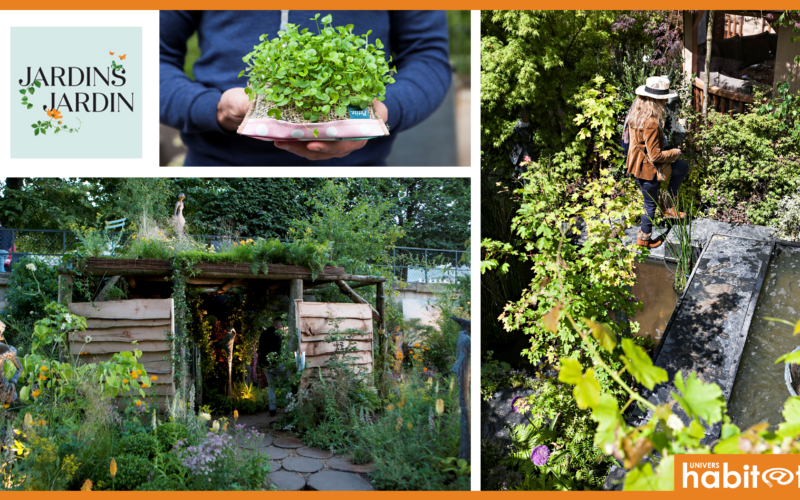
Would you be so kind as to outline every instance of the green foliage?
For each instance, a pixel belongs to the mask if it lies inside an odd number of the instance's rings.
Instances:
[[[458,397],[458,390],[454,375],[428,377],[418,368],[404,372],[403,380],[398,383],[396,390],[384,403],[385,408],[371,417],[363,416],[355,430],[357,446],[371,455],[375,464],[375,470],[369,476],[378,490],[469,490],[469,476],[461,473],[448,462],[447,458],[457,456],[459,448],[460,416]],[[440,415],[435,411],[438,398],[443,400],[445,411]]]
[[[533,394],[524,400],[527,404],[525,413],[528,423],[516,426],[510,434],[512,441],[510,455],[500,464],[515,468],[525,478],[517,488],[523,490],[592,490],[601,488],[608,470],[613,461],[593,444],[595,424],[591,419],[588,411],[580,409],[570,394],[570,388],[549,379],[538,380]],[[541,445],[547,446],[551,453],[546,466],[536,466],[530,461],[533,448]]]
[[[317,24],[318,33],[314,35],[307,29],[298,32],[298,25],[287,24],[286,31],[278,31],[278,37],[269,40],[266,34],[260,37],[261,43],[242,59],[248,66],[238,76],[248,76],[249,86],[245,90],[252,100],[258,95],[263,95],[265,100],[272,102],[279,108],[289,105],[307,120],[315,121],[322,114],[326,115],[332,110],[340,117],[347,116],[347,106],[355,106],[363,109],[375,99],[381,101],[385,99],[386,84],[394,83],[380,39],[375,39],[373,44],[369,43],[370,30],[364,35],[353,34],[354,25],[333,28],[331,14],[320,19],[318,14],[313,19]]]
[[[695,136],[695,149],[690,157],[694,166],[697,182],[700,186],[702,199],[713,211],[714,216],[722,220],[772,226],[776,225],[780,212],[780,200],[796,191],[796,180],[800,174],[800,139],[791,136],[783,120],[775,114],[760,114],[755,111],[731,115],[712,112],[708,116],[709,126],[698,131]]]
[[[148,476],[152,470],[152,463],[146,458],[131,454],[122,454],[114,456],[117,466],[116,476],[112,479],[110,473],[109,466],[101,471],[95,484],[95,489],[100,490],[100,489],[120,491],[133,491],[146,482]]]
[[[4,335],[8,343],[16,347],[20,355],[27,351],[32,341],[30,334],[34,324],[46,316],[45,306],[58,298],[58,275],[55,267],[50,266],[40,259],[28,257],[23,257],[17,261],[12,268],[8,283],[3,296],[8,303],[0,318],[7,326]]]
[[[577,96],[581,87],[598,75],[608,74],[613,58],[612,50],[615,39],[610,27],[616,15],[613,11],[481,11],[481,107],[482,113],[481,136],[482,149],[492,148],[505,149],[520,110],[525,107],[530,113],[534,131],[533,144],[539,158],[561,153],[573,143],[579,128],[571,121],[577,112]],[[568,150],[567,156],[554,159],[554,163],[569,171],[571,158],[579,151]]]
[[[122,438],[119,443],[119,453],[124,454],[129,454],[148,459],[154,458],[159,452],[159,442],[153,434],[137,433],[127,435]]]
[[[168,452],[177,443],[179,439],[189,439],[189,431],[186,426],[178,422],[167,422],[156,427],[155,436],[161,446],[161,452]]]

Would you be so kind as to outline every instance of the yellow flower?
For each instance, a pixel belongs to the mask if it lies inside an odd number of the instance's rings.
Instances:
[[[410,422],[407,423],[407,427],[410,431],[412,428],[412,423]]]
[[[218,432],[220,428],[220,424],[218,420],[214,420],[213,425],[212,423],[212,428],[216,434]]]
[[[33,426],[33,422],[32,417],[30,413],[26,413],[23,420],[23,428],[28,429]]]
[[[47,366],[43,366],[39,369],[44,372],[44,371],[48,371],[48,367]]]
[[[41,393],[38,389],[34,391],[33,391],[32,395],[34,398],[38,397]]]
[[[225,423],[224,423],[222,428],[223,432],[227,432],[228,424],[226,421]]]
[[[40,381],[44,381],[48,379],[47,378],[44,374],[40,374],[39,379]]]
[[[399,432],[402,426],[403,422],[402,417],[398,417],[397,421],[396,430],[398,432]]]
[[[7,403],[2,406],[7,409],[8,408],[10,407],[10,404]]]
[[[158,232],[158,235],[162,235],[162,233],[160,232]]]
[[[41,418],[38,422],[40,426],[44,426],[46,425],[46,421],[42,419]]]
[[[145,383],[142,384],[142,388],[148,388],[151,386],[145,382]]]
[[[171,245],[170,250],[174,250],[174,246],[173,248]]]
[[[419,346],[420,348],[420,344],[419,343],[415,343],[413,346],[418,348]]]
[[[122,380],[123,384],[127,384],[129,382],[127,378]]]
[[[398,405],[398,408],[403,408],[405,404],[405,397],[402,397],[401,401]]]
[[[436,402],[436,411],[438,415],[442,415],[444,413],[445,409],[444,403],[443,399],[439,398]]]
[[[138,374],[135,370],[131,375],[132,380],[133,379],[137,379],[139,375]]]
[[[112,458],[110,464],[110,477],[111,475],[112,479],[115,478],[117,471],[117,465],[115,459]]]
[[[387,407],[387,411],[392,411],[394,409],[394,405],[392,404],[391,404]]]
[[[81,488],[81,491],[92,491],[93,485],[92,481],[90,479],[86,479]]]
[[[136,400],[135,403],[135,404],[137,407],[142,405],[143,404],[140,400]]]
[[[158,378],[158,377],[154,375],[150,377],[151,381],[155,382]]]
[[[238,410],[234,410],[234,414],[233,412],[234,418],[235,420],[238,419],[239,415]]]

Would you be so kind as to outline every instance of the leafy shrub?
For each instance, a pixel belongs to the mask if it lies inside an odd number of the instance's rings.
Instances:
[[[148,475],[152,472],[152,464],[148,459],[136,455],[126,454],[122,454],[114,457],[117,465],[117,472],[115,478],[112,480],[109,467],[103,467],[96,483],[98,489],[111,489],[113,483],[113,488],[117,491],[134,491],[147,480]]]
[[[40,259],[29,257],[23,257],[16,262],[9,277],[8,287],[5,288],[4,297],[8,304],[3,312],[2,318],[7,327],[4,335],[9,343],[14,346],[20,351],[24,352],[31,342],[30,333],[34,323],[46,317],[45,306],[51,302],[56,301],[58,296],[58,276],[56,268],[47,264]],[[29,265],[34,266],[35,270],[30,269]]]
[[[261,43],[242,59],[248,67],[240,73],[240,77],[246,74],[249,79],[249,86],[245,90],[252,101],[259,94],[267,101],[274,102],[278,108],[290,105],[308,121],[333,110],[338,117],[346,117],[348,105],[364,108],[376,99],[382,102],[385,98],[385,84],[393,83],[380,39],[375,39],[374,44],[369,43],[370,30],[364,35],[354,35],[354,25],[332,28],[332,15],[319,19],[320,13],[311,19],[317,22],[318,33],[314,35],[306,29],[298,32],[297,25],[288,24],[285,32],[279,32],[279,37],[267,41],[268,35],[260,36]],[[280,119],[280,110],[273,108],[275,118]]]
[[[149,459],[154,458],[159,451],[160,442],[151,434],[137,433],[139,434],[130,434],[122,438],[119,444],[119,452],[122,454],[130,454]]]
[[[136,491],[181,491],[185,489],[184,485],[176,478],[170,477],[157,476],[157,477],[147,482],[140,484],[136,489]]]
[[[700,130],[696,135],[695,150],[688,153],[698,171],[695,175],[700,184],[703,202],[714,211],[714,217],[724,221],[772,226],[777,223],[781,200],[797,190],[796,180],[800,174],[800,141],[788,135],[783,120],[774,114],[759,114],[754,111],[731,116],[710,111],[709,116],[709,126]]]
[[[173,448],[179,440],[184,440],[189,438],[189,432],[185,425],[175,422],[169,422],[158,426],[155,432],[155,436],[163,452],[167,452]]]
[[[355,431],[355,443],[358,448],[371,455],[375,463],[375,469],[370,476],[377,489],[386,490],[469,490],[469,476],[464,477],[442,463],[441,459],[457,456],[459,450],[460,434],[460,411],[456,378],[451,374],[443,378],[429,376],[418,369],[406,372],[382,410],[371,418],[367,415],[360,416]],[[444,412],[439,414],[436,409],[438,399],[442,399]]]
[[[516,426],[510,434],[512,441],[512,448],[508,458],[502,463],[518,470],[524,478],[517,488],[524,490],[588,490],[600,488],[613,461],[594,445],[593,440],[596,423],[591,420],[589,411],[579,409],[572,395],[572,388],[550,379],[543,379],[537,383],[533,394],[524,400],[522,412],[528,417],[528,423]],[[545,466],[536,466],[531,459],[531,453],[534,448],[542,445],[547,446],[551,454]]]
[[[778,237],[796,241],[800,241],[800,194],[787,195],[781,202],[780,206],[782,213],[779,218],[777,225],[778,231]],[[797,187],[800,191],[800,180]]]

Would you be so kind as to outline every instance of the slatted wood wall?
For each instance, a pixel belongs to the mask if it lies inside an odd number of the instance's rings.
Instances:
[[[87,331],[76,332],[71,340],[71,354],[76,355],[85,352],[80,357],[81,362],[96,362],[110,360],[114,354],[125,351],[141,350],[143,355],[138,359],[146,370],[149,376],[156,375],[157,379],[146,392],[148,396],[154,392],[159,405],[163,410],[166,396],[173,397],[175,393],[173,364],[171,360],[172,342],[167,339],[167,334],[175,332],[173,299],[137,299],[129,300],[88,303],[73,303],[69,305],[70,312],[87,318]],[[93,342],[85,344],[86,336],[91,336]],[[137,345],[131,344],[135,340]]]
[[[373,369],[373,318],[369,304],[331,303],[305,302],[298,300],[294,302],[297,309],[297,327],[300,339],[300,351],[306,353],[306,367],[310,376],[316,376],[318,367],[324,367],[331,356],[335,351],[335,345],[324,340],[326,335],[335,331],[337,326],[334,322],[338,322],[338,332],[343,332],[349,329],[361,330],[364,334],[352,336],[357,352],[347,355],[358,359],[353,361],[355,370],[370,374]]]

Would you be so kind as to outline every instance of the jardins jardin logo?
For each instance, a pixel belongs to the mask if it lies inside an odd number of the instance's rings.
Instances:
[[[63,113],[93,113],[134,111],[136,94],[121,92],[127,81],[123,65],[114,60],[115,56],[124,61],[128,54],[117,55],[112,51],[107,52],[112,58],[110,65],[103,67],[92,66],[86,67],[70,67],[55,66],[47,68],[36,68],[29,66],[25,77],[18,80],[22,88],[18,91],[22,95],[20,104],[30,111],[39,107],[33,102],[37,88],[44,103],[41,107],[48,119],[40,119],[31,125],[35,136],[46,135],[49,129],[55,134],[63,132],[74,133],[80,130],[80,118],[76,116],[78,127],[68,125]],[[99,87],[108,91],[94,91]],[[47,94],[47,89],[53,89]]]
[[[141,157],[142,93],[141,28],[12,28],[11,67],[13,100],[11,117],[12,157],[29,158],[124,158]],[[50,43],[54,39],[60,40],[57,44]]]

